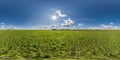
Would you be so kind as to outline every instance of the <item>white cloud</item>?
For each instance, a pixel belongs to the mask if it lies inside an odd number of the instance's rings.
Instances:
[[[48,29],[46,30],[58,28],[57,27],[56,25],[37,25],[35,26],[31,26],[23,29],[31,29],[29,30],[33,29],[37,30],[41,29],[45,30]]]
[[[84,26],[84,24],[82,23],[77,24],[80,26]]]
[[[63,14],[61,10],[55,9],[51,9],[54,10],[56,15],[51,17],[53,18],[51,19],[55,20],[60,17],[60,18],[65,19],[67,16],[67,14]],[[74,21],[69,18],[65,20],[62,21],[64,22],[60,25],[63,27],[70,27],[73,23],[74,25]]]
[[[0,23],[0,29],[5,29],[6,26],[5,23]]]
[[[67,24],[63,24],[60,26],[65,27],[69,27],[71,26]]]
[[[20,29],[20,28],[12,25],[8,25],[7,24],[6,29]]]
[[[67,15],[66,14],[62,14],[61,10],[56,10],[55,13],[60,17],[66,17]]]
[[[11,25],[7,25],[4,23],[0,23],[0,29],[19,29],[21,28]]]
[[[111,21],[110,25],[114,25],[113,21],[112,23]]]
[[[113,26],[109,25],[105,25],[101,27],[104,29],[115,29],[120,27],[117,26]]]
[[[89,27],[89,29],[94,29],[92,30],[97,29],[102,29],[99,27]]]
[[[3,22],[1,23],[0,24],[4,25],[6,23]]]
[[[111,22],[109,25],[102,24],[100,25],[101,29],[119,29],[119,26],[115,26],[114,23]]]
[[[70,27],[73,23],[74,25],[74,21],[69,18],[65,20],[64,21],[64,23],[60,25],[63,27]],[[64,18],[68,15],[62,13],[61,10],[56,10],[55,12],[58,17],[62,17]]]
[[[69,18],[66,20],[64,20],[64,24],[61,25],[64,27],[70,27],[73,23],[74,25],[74,21]]]
[[[70,24],[74,24],[74,21],[69,18],[65,20],[64,19],[65,24],[72,25]]]

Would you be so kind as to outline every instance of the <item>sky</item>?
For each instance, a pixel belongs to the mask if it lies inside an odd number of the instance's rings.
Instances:
[[[60,27],[82,27],[80,26],[89,27],[95,27],[93,28],[102,27],[113,27],[118,28],[120,25],[120,0],[0,0],[0,28],[21,28],[32,27],[30,28],[37,27],[50,26],[49,28],[53,26]]]

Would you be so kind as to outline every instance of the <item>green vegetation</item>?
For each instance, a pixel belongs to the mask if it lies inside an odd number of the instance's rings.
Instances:
[[[15,59],[20,58],[24,60],[24,58],[29,59],[35,58],[42,59],[46,59],[48,58],[52,60],[53,59],[55,60],[56,58],[65,59],[79,59],[84,60],[83,58],[87,58],[85,60],[90,59],[120,59],[120,31],[110,30],[99,31],[95,30],[95,31],[90,30],[82,31],[67,31],[63,30],[59,31],[45,30],[1,30],[0,33],[0,59]]]

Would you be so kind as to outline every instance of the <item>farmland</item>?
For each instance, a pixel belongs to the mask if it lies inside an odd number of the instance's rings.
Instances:
[[[64,30],[55,30],[57,31],[51,30],[0,30],[0,59],[14,59],[21,58],[30,59],[34,58],[45,59],[83,59],[81,58],[90,59],[120,59],[120,31],[116,30],[100,30],[102,31],[96,30],[84,30],[80,31]]]

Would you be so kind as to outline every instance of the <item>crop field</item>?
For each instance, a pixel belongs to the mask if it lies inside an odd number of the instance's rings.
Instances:
[[[67,60],[71,60],[69,59],[77,60],[82,59],[80,60],[96,59],[94,60],[107,59],[120,59],[120,31],[118,30],[84,30],[80,31],[64,30],[29,30],[0,30],[0,59],[18,59],[22,60],[29,59],[27,60],[35,59],[39,60],[43,59],[48,60],[48,59],[53,60],[62,60],[60,59]]]

